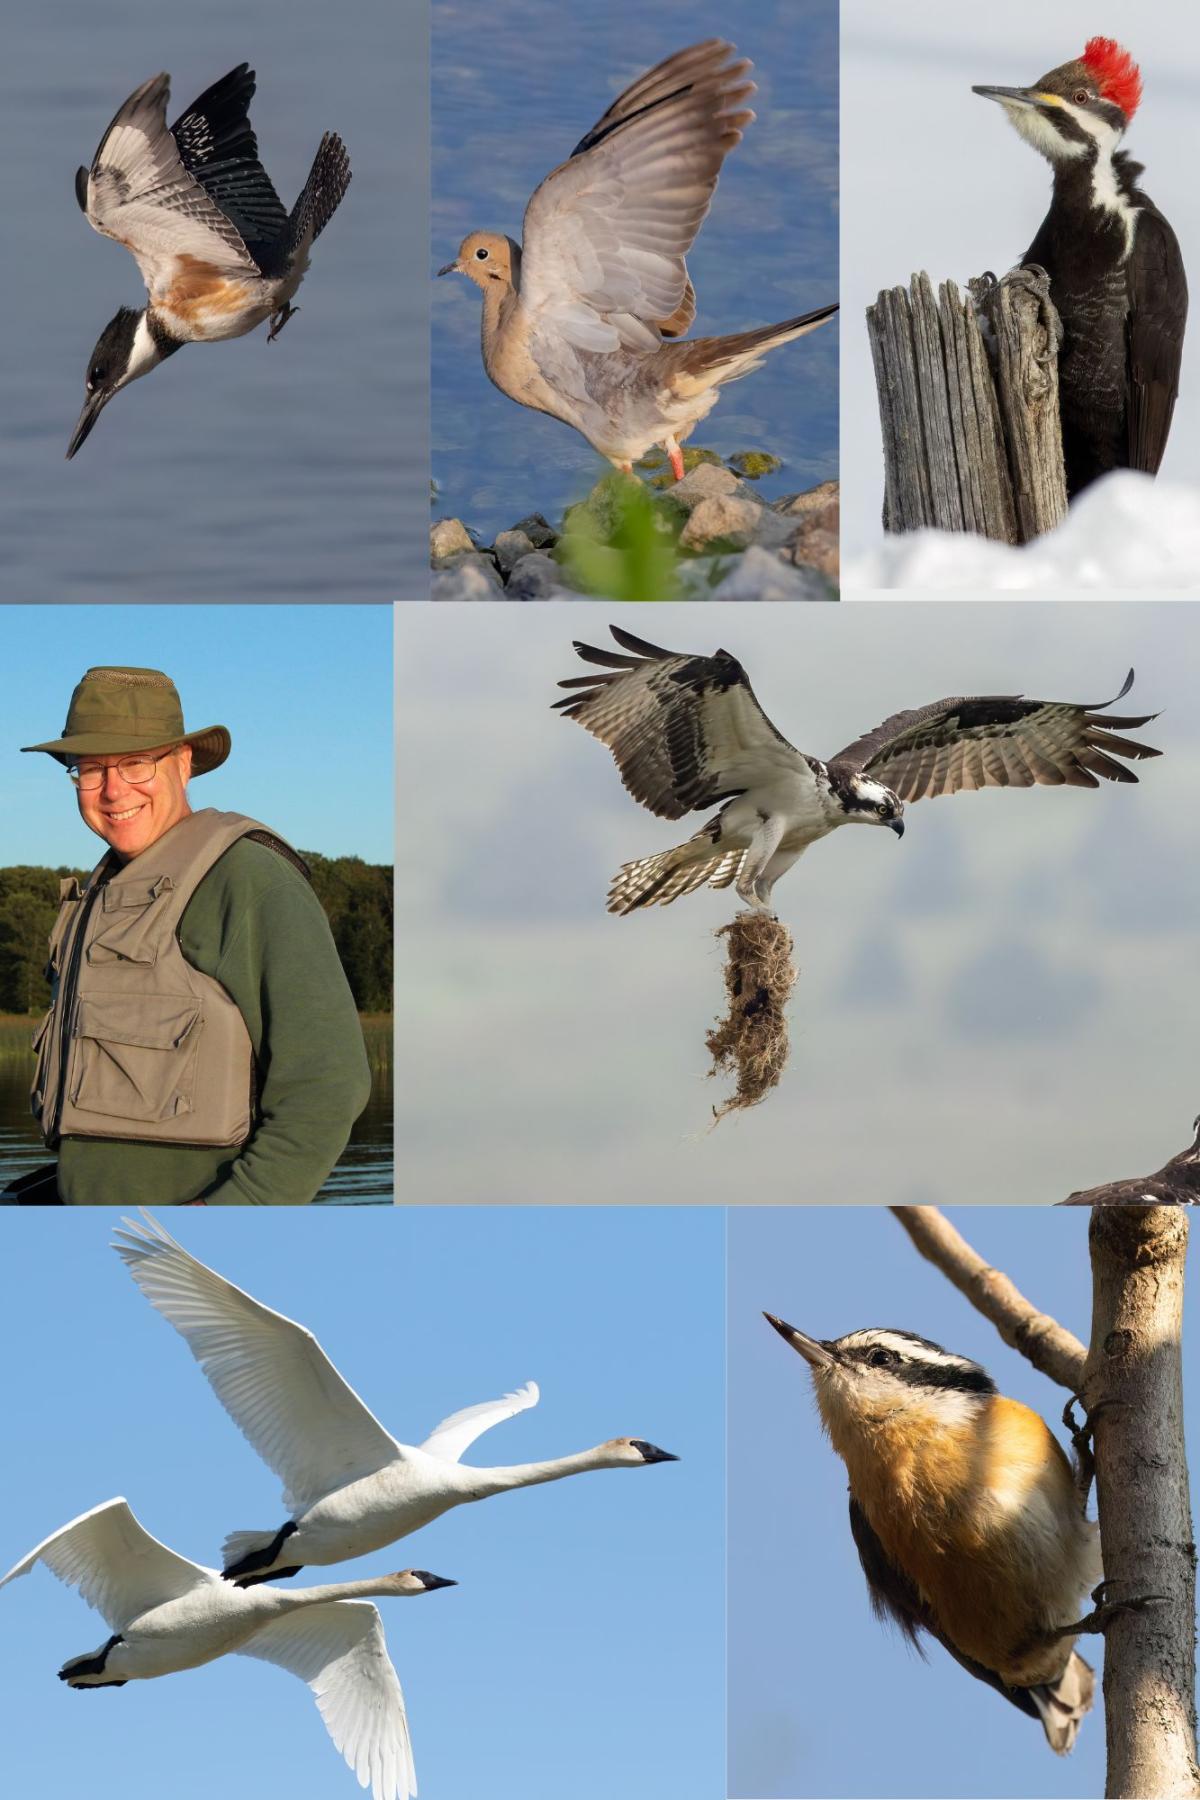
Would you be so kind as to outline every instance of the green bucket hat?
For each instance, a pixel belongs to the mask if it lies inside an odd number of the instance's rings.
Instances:
[[[220,724],[190,734],[185,729],[181,703],[175,685],[167,675],[159,670],[118,667],[89,668],[73,692],[62,737],[40,744],[22,747],[23,751],[44,751],[66,766],[87,755],[116,755],[187,743],[193,747],[192,775],[199,775],[219,767],[228,757],[232,743],[228,730]]]

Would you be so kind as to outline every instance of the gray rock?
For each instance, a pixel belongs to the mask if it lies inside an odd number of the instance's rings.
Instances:
[[[475,551],[475,545],[463,523],[458,518],[447,518],[433,523],[430,535],[431,560],[434,567],[438,567],[448,558],[461,553]]]
[[[564,600],[577,598],[576,594],[564,584],[562,568],[545,552],[535,551],[523,557],[514,567],[505,590],[505,599],[516,601]]]
[[[839,502],[840,484],[833,479],[804,492],[783,497],[771,503],[773,511],[793,516],[802,516],[821,511],[830,506],[836,508]]]
[[[498,534],[492,547],[492,553],[502,574],[507,577],[518,562],[536,548],[526,533],[517,527]]]
[[[498,573],[490,558],[480,553],[457,556],[435,571],[431,585],[431,599],[435,601],[477,601],[503,599],[504,589]]]
[[[726,467],[704,463],[691,470],[683,479],[664,492],[689,513],[705,499],[724,497],[738,497],[757,506],[763,504],[749,485],[741,481]]]
[[[551,548],[557,541],[558,535],[540,513],[534,513],[518,521],[512,530],[523,532],[536,550]]]
[[[716,601],[806,601],[835,599],[836,595],[829,582],[813,569],[795,567],[779,560],[778,556],[758,545],[751,545],[732,565],[715,587],[708,591],[707,598]]]
[[[703,550],[707,545],[720,540],[740,548],[750,545],[755,539],[764,511],[760,503],[739,497],[736,493],[721,493],[702,498],[693,506],[679,541],[683,549]],[[708,469],[693,471],[698,475]]]

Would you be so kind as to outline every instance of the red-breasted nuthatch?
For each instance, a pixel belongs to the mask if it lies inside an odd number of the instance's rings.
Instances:
[[[929,1631],[963,1667],[1042,1723],[1049,1745],[1058,1754],[1069,1752],[1094,1695],[1094,1673],[1061,1629],[1080,1617],[1080,1601],[1101,1579],[1098,1527],[1088,1519],[1068,1457],[1039,1415],[1001,1394],[981,1366],[913,1333],[887,1328],[864,1328],[832,1341],[817,1341],[768,1313],[766,1319],[809,1365],[824,1430],[848,1469],[851,1528],[877,1617],[894,1622],[919,1649],[919,1632]]]

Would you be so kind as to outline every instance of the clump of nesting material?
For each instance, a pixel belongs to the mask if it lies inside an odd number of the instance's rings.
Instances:
[[[758,1104],[779,1081],[787,1061],[788,1043],[786,1004],[798,974],[792,962],[793,944],[790,934],[777,919],[762,911],[743,911],[714,934],[728,939],[725,978],[728,1012],[705,1037],[713,1064],[710,1075],[736,1075],[736,1087],[732,1096],[713,1112],[717,1123],[729,1113]]]

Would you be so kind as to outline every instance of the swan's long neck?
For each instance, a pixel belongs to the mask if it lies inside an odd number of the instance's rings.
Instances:
[[[606,1445],[552,1460],[491,1468],[464,1468],[463,1474],[468,1477],[471,1498],[481,1498],[505,1491],[550,1482],[585,1471],[622,1466]]]
[[[281,1611],[289,1611],[297,1608],[342,1600],[352,1600],[382,1597],[403,1597],[406,1592],[420,1590],[405,1590],[397,1587],[394,1579],[384,1576],[296,1589],[270,1588],[270,1593]]]

